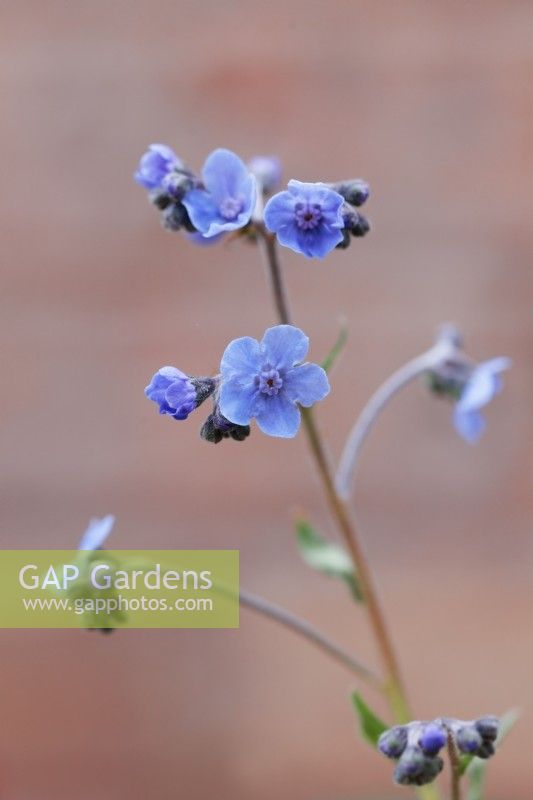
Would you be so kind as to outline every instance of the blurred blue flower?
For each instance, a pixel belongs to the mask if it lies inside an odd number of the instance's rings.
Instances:
[[[340,194],[321,183],[303,183],[292,179],[288,185],[288,189],[273,196],[265,206],[264,219],[267,229],[276,234],[279,242],[283,245],[310,258],[314,257],[323,258],[343,240],[343,231],[344,223],[342,211],[344,199]]]
[[[96,550],[100,549],[110,533],[113,527],[115,520],[114,515],[108,515],[100,519],[94,517],[90,522],[79,543],[78,550]]]
[[[226,149],[217,149],[210,154],[206,160],[202,172],[204,189],[196,188],[186,193],[183,201],[193,225],[200,233],[209,238],[224,231],[236,230],[243,227],[250,221],[256,202],[256,180],[238,156]]]
[[[168,415],[178,420],[185,420],[188,416],[197,406],[197,395],[195,387],[190,377],[173,366],[165,366],[157,371],[152,378],[150,383],[145,389],[145,396],[159,405],[159,413]]]
[[[248,161],[248,168],[256,178],[260,187],[265,194],[269,194],[277,188],[281,181],[282,171],[282,165],[280,159],[275,156],[263,156],[259,155],[254,157]]]
[[[245,426],[255,417],[260,429],[267,435],[288,438],[296,436],[300,423],[300,412],[297,404],[307,407],[324,398],[331,391],[325,371],[320,366],[310,363],[300,364],[307,354],[309,343],[308,337],[299,329],[290,325],[279,325],[266,330],[261,343],[250,337],[242,337],[231,342],[224,352],[221,363],[221,382],[219,398],[219,405],[222,415],[235,424]]]
[[[500,357],[482,363],[474,368],[464,386],[455,407],[453,419],[456,430],[467,442],[474,443],[479,439],[485,428],[486,423],[479,410],[489,403],[502,387],[502,380],[500,373],[510,367],[511,363],[509,359],[504,357]]]
[[[159,188],[163,183],[165,179],[173,170],[182,168],[183,164],[170,147],[163,144],[151,144],[140,160],[139,166],[134,176],[136,181],[145,188],[151,190]]]

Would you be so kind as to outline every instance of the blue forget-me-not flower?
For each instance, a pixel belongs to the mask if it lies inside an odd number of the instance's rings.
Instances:
[[[99,550],[102,546],[109,535],[114,525],[115,519],[114,515],[108,515],[102,518],[92,518],[78,545],[78,550]]]
[[[206,160],[202,170],[203,188],[194,188],[184,195],[183,204],[187,210],[190,219],[195,228],[206,237],[211,237],[222,232],[240,229],[250,221],[256,203],[256,180],[241,159],[231,151],[221,148],[212,152]]]
[[[269,231],[276,234],[279,243],[310,258],[314,257],[322,258],[344,240],[343,229],[345,225],[343,215],[344,198],[337,192],[322,183],[307,183],[291,180],[286,191],[280,192],[273,196],[265,206],[264,215],[265,224]]]
[[[477,441],[483,432],[486,424],[480,410],[491,401],[496,394],[501,391],[502,383],[501,373],[510,367],[511,363],[507,357],[499,357],[479,364],[473,369],[465,383],[455,407],[453,417],[456,430],[467,442],[472,443]]]
[[[308,352],[309,338],[299,329],[290,325],[278,325],[267,330],[260,342],[250,337],[242,337],[231,342],[224,352],[221,363],[221,381],[218,398],[220,411],[224,417],[235,424],[247,426],[254,417],[260,429],[268,435],[286,438],[295,437],[300,424],[300,413],[298,405],[309,407],[326,396],[330,390],[329,382],[325,371],[316,364],[302,362]]]

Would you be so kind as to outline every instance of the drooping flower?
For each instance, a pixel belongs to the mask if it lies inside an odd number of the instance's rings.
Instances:
[[[266,226],[270,232],[275,233],[281,244],[310,258],[323,258],[343,240],[344,219],[342,211],[345,200],[340,194],[322,183],[307,183],[291,180],[288,185],[288,189],[273,196],[265,206],[264,219]]]
[[[78,545],[78,550],[99,550],[111,532],[116,518],[112,515],[108,515],[102,518],[92,518]]]
[[[203,188],[194,188],[185,195],[183,201],[193,225],[205,237],[211,237],[222,232],[240,229],[250,221],[256,201],[256,180],[237,155],[227,149],[217,149],[208,156],[202,170]]]
[[[489,403],[502,387],[501,372],[509,368],[511,364],[510,359],[503,357],[499,357],[479,364],[472,371],[463,387],[459,398],[455,406],[453,419],[457,431],[467,442],[472,443],[477,441],[485,429],[485,421],[479,410]]]
[[[216,386],[215,380],[211,378],[198,378],[189,376],[172,366],[165,366],[157,371],[152,378],[150,383],[145,389],[145,396],[159,405],[159,413],[170,416],[177,420],[185,420],[206,398],[212,394]]]
[[[182,161],[178,158],[171,148],[163,144],[152,144],[142,156],[137,170],[134,176],[136,181],[142,186],[147,189],[152,190],[160,188],[173,170],[181,169],[183,165]]]
[[[256,178],[264,194],[269,194],[275,190],[281,182],[282,170],[282,165],[280,159],[275,156],[256,156],[249,160],[247,164],[248,168]]]
[[[290,325],[278,325],[267,330],[260,342],[250,337],[242,337],[231,342],[224,352],[221,363],[221,382],[219,394],[220,413],[226,418],[237,425],[247,426],[254,417],[260,429],[267,435],[288,438],[296,436],[300,423],[300,412],[298,406],[309,407],[329,394],[330,388],[326,372],[319,366],[312,363],[301,364],[308,351],[309,339],[300,329]]]

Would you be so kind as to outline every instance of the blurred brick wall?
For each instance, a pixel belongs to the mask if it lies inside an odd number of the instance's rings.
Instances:
[[[4,383],[1,546],[67,547],[74,543],[92,514],[117,513],[116,547],[240,547],[243,583],[313,619],[345,643],[374,658],[364,619],[334,585],[308,574],[295,553],[287,510],[294,504],[306,507],[321,527],[329,526],[301,439],[282,443],[255,434],[245,445],[211,447],[197,440],[197,421],[178,426],[159,418],[141,392],[151,373],[164,362],[205,373],[216,369],[222,348],[234,335],[258,335],[273,321],[257,253],[239,243],[201,251],[162,230],[131,175],[140,154],[151,141],[167,141],[196,168],[213,147],[224,144],[246,157],[258,152],[279,152],[289,177],[325,180],[360,175],[371,181],[373,234],[320,264],[283,253],[298,322],[312,337],[312,356],[318,360],[334,341],[341,312],[349,319],[350,343],[319,417],[336,455],[354,415],[386,374],[427,345],[440,321],[460,323],[471,353],[481,358],[506,353],[515,361],[505,392],[489,410],[489,430],[479,447],[467,448],[450,429],[450,409],[415,386],[396,400],[367,444],[357,485],[358,516],[378,574],[416,707],[421,715],[497,713],[517,703],[526,710],[520,729],[491,766],[490,798],[530,798],[532,545],[530,535],[532,503],[531,234],[532,48],[533,8],[529,2],[301,2],[219,2],[6,0],[0,7],[3,186],[1,215],[3,234],[2,346]],[[351,679],[291,636],[243,612],[239,632],[133,632],[104,637],[73,632],[3,632],[0,796],[9,800],[189,798],[322,800],[405,794],[390,788],[388,767],[359,743],[346,699]]]

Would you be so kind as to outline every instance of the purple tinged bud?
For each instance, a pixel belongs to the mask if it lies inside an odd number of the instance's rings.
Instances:
[[[424,726],[422,733],[419,740],[419,744],[426,755],[433,756],[439,752],[446,743],[447,739],[447,733],[439,723],[431,722]]]
[[[475,727],[485,741],[494,742],[497,738],[500,724],[498,718],[494,716],[485,716],[475,721]]]
[[[415,746],[409,746],[402,755],[399,761],[394,774],[394,778],[397,783],[404,784],[408,784],[412,783],[414,779],[424,773],[426,766],[427,758],[419,748]]]
[[[476,754],[483,742],[482,738],[480,734],[473,725],[467,724],[458,729],[455,736],[457,745],[460,751],[467,754]]]
[[[360,179],[354,179],[354,180],[344,182],[335,187],[334,187],[345,199],[349,204],[358,207],[364,204],[368,199],[370,192],[369,184],[365,181]]]
[[[208,417],[200,430],[200,436],[207,441],[213,443],[218,444],[224,439],[231,438],[236,441],[244,441],[250,434],[250,426],[234,424],[224,417],[217,408]]]
[[[159,405],[159,413],[170,416],[177,420],[184,420],[209,396],[213,393],[216,387],[216,381],[211,378],[192,378],[174,367],[167,366],[160,369],[152,378],[150,383],[145,389],[145,396]]]
[[[408,731],[406,726],[397,726],[384,732],[380,737],[378,741],[378,748],[387,758],[396,759],[400,757],[406,748],[408,739]]]

